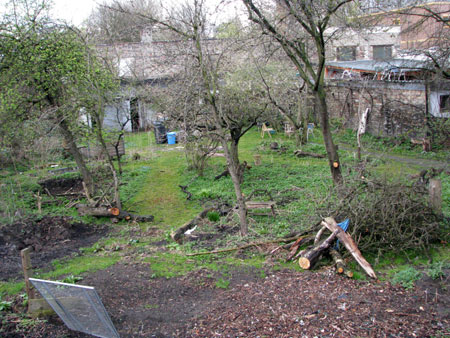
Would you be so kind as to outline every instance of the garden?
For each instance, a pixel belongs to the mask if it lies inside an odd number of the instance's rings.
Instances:
[[[450,193],[448,154],[444,149],[431,156],[415,149],[367,136],[361,162],[356,158],[351,131],[335,129],[335,140],[339,145],[345,189],[333,185],[327,159],[295,156],[296,144],[279,130],[272,138],[262,138],[256,126],[241,139],[238,157],[247,164],[242,185],[243,196],[262,202],[273,201],[275,214],[258,215],[264,210],[248,210],[249,234],[241,237],[232,182],[228,176],[217,178],[225,169],[225,160],[218,149],[208,160],[202,176],[190,168],[182,145],[156,144],[152,133],[132,133],[125,136],[126,154],[124,158],[120,189],[122,208],[131,214],[154,216],[153,222],[78,215],[76,207],[86,199],[73,163],[62,158],[47,165],[5,168],[1,172],[2,218],[0,232],[0,251],[2,263],[0,288],[1,334],[13,337],[40,337],[53,336],[82,337],[87,335],[67,329],[58,317],[36,318],[26,315],[27,301],[20,261],[20,249],[32,247],[33,277],[94,286],[121,337],[280,337],[423,336],[445,337],[449,334],[449,284],[450,258],[448,248]],[[348,233],[354,238],[362,253],[377,274],[377,280],[370,278],[341,246],[340,251],[351,277],[338,273],[332,258],[325,253],[310,271],[301,269],[297,259],[292,259],[293,242],[305,233],[319,230],[321,220],[332,215],[338,222],[350,219]],[[435,213],[429,206],[426,184],[431,178],[442,182],[442,212]],[[303,152],[327,155],[317,130],[308,143],[300,148]],[[173,233],[193,220],[197,221],[175,242]],[[89,167],[102,174],[103,162],[91,161]],[[305,249],[309,245],[304,244],[295,249]]]

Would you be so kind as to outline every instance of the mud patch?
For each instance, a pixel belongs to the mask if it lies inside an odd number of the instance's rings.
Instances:
[[[29,218],[10,225],[4,226],[0,228],[0,260],[2,263],[2,268],[0,271],[0,280],[4,281],[22,276],[20,252],[23,248],[29,247],[33,250],[30,255],[33,267],[38,268],[43,268],[49,265],[52,260],[64,257],[79,252],[79,248],[90,246],[96,242],[109,231],[106,226],[90,225],[79,223],[73,223],[71,217],[55,217],[45,216],[40,219],[35,219]]]
[[[39,182],[39,184],[44,190],[46,192],[54,196],[59,196],[63,195],[66,196],[70,196],[70,194],[83,194],[83,189],[82,182],[81,178],[52,178]]]

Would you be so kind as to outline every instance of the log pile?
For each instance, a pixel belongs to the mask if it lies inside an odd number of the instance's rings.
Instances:
[[[355,260],[367,274],[369,277],[376,279],[376,275],[370,264],[365,260],[351,236],[346,233],[343,229],[338,226],[336,222],[332,217],[327,217],[319,224],[323,226],[314,237],[308,237],[308,239],[314,238],[314,244],[297,253],[300,247],[300,243],[305,243],[304,238],[299,238],[296,242],[291,245],[289,255],[287,261],[298,258],[299,265],[304,269],[312,269],[324,255],[330,256],[334,263],[337,274],[343,274],[350,278],[353,276],[353,272],[348,269],[340,253],[333,247],[337,238],[342,243]],[[321,237],[327,229],[330,233],[325,240],[320,241]]]

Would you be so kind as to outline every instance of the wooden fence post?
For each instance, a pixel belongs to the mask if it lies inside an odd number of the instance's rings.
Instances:
[[[32,275],[32,267],[30,257],[30,253],[31,249],[29,247],[24,249],[22,249],[20,254],[21,254],[22,265],[24,274],[26,290],[28,296],[28,300],[36,298],[34,296],[34,290],[32,285],[30,281],[29,280],[30,275]]]
[[[442,184],[440,180],[435,179],[431,179],[429,182],[429,188],[430,204],[436,213],[442,213]]]

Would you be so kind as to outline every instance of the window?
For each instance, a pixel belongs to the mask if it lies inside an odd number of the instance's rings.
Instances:
[[[356,46],[346,46],[342,47],[338,47],[337,50],[337,60],[340,61],[351,61],[356,60]]]
[[[450,95],[440,95],[440,112],[443,113],[449,113],[450,111]]]
[[[397,19],[393,19],[393,25],[400,25],[401,22],[399,18],[395,18]]]
[[[388,60],[392,58],[392,45],[381,45],[377,46],[373,46],[373,60]]]

